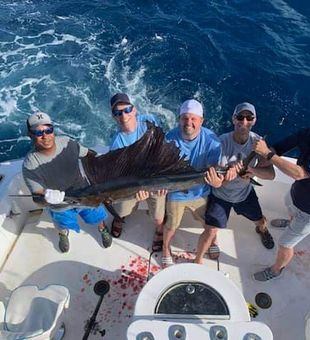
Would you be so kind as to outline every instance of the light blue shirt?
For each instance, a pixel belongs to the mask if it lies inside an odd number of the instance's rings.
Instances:
[[[156,126],[160,126],[158,119],[153,115],[151,114],[137,114],[136,119],[137,117],[137,126],[135,130],[133,132],[129,133],[124,132],[120,131],[117,132],[112,139],[110,150],[113,150],[125,147],[131,145],[143,136],[147,129],[147,125],[146,122],[148,121],[155,124]]]
[[[217,136],[210,130],[204,127],[201,127],[201,131],[195,139],[191,141],[183,140],[179,126],[167,133],[166,138],[169,141],[174,141],[180,151],[181,156],[185,155],[187,160],[189,160],[191,165],[197,170],[203,170],[210,166],[218,165],[221,157],[221,144]],[[200,184],[192,187],[185,192],[180,191],[169,193],[166,198],[171,201],[186,201],[195,200],[207,196],[210,192],[210,186],[206,184]]]

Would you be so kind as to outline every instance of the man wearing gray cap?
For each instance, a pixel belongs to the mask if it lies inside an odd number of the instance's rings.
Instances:
[[[215,166],[219,163],[221,152],[221,145],[216,135],[210,130],[202,126],[203,122],[203,109],[201,104],[195,99],[191,99],[184,102],[181,106],[179,112],[179,126],[168,133],[166,137],[168,141],[174,141],[182,153],[196,170],[201,170],[205,169],[209,166]],[[194,218],[200,221],[204,225],[204,217],[207,201],[207,197],[210,192],[210,186],[216,187],[221,186],[225,176],[217,175],[213,167],[207,173],[205,179],[206,183],[194,186],[185,192],[173,192],[168,194],[166,207],[167,219],[164,229],[164,241],[162,257],[162,268],[173,265],[173,259],[170,249],[170,245],[176,231],[180,224],[185,211],[188,210],[193,214]],[[227,180],[230,174],[227,174]]]
[[[132,144],[142,137],[147,130],[147,126],[146,122],[148,121],[158,126],[159,122],[155,116],[151,114],[139,114],[136,108],[131,102],[127,94],[123,93],[116,93],[110,100],[112,115],[118,125],[119,129],[112,139],[110,150],[113,150],[126,147]],[[155,226],[155,232],[152,244],[152,251],[160,251],[162,248],[162,236],[163,223],[165,212],[165,200],[166,191],[162,190],[155,193],[150,193],[143,191],[139,191],[136,196],[136,199],[131,199],[118,203],[114,205],[115,209],[123,220],[113,218],[111,232],[113,236],[117,238],[121,236],[124,218],[137,209],[139,201],[146,199],[150,214]]]
[[[33,198],[36,203],[44,205],[48,204],[52,207],[47,209],[59,233],[59,247],[62,252],[69,252],[69,229],[79,232],[80,228],[77,219],[79,214],[86,223],[97,225],[101,236],[103,247],[110,247],[112,240],[104,221],[108,215],[103,207],[93,208],[78,208],[60,209],[56,206],[62,203],[67,189],[76,189],[84,187],[88,185],[88,181],[79,164],[79,159],[93,152],[84,147],[77,142],[65,136],[55,136],[54,131],[54,127],[51,119],[46,113],[38,112],[31,115],[27,120],[27,125],[28,133],[33,143],[33,149],[27,154],[23,163],[23,175],[26,183],[31,193],[38,196]]]
[[[242,215],[255,223],[256,227],[256,231],[260,236],[263,246],[271,250],[274,246],[274,242],[272,237],[267,228],[267,221],[263,214],[257,197],[254,189],[249,179],[254,176],[264,179],[272,180],[275,175],[274,169],[271,162],[257,155],[250,163],[246,174],[241,178],[240,176],[218,188],[213,189],[209,199],[205,217],[205,230],[201,235],[199,240],[197,252],[196,263],[203,263],[203,257],[210,247],[211,243],[216,243],[216,237],[218,228],[226,228],[231,208],[233,208],[237,214]],[[241,169],[242,165],[241,161],[250,154],[255,144],[255,140],[262,138],[251,130],[256,122],[256,111],[254,106],[250,103],[244,102],[236,106],[232,116],[232,120],[234,127],[234,131],[224,134],[220,136],[222,147],[221,166],[236,166],[237,171]],[[217,253],[213,248],[214,257],[219,254],[219,249]]]

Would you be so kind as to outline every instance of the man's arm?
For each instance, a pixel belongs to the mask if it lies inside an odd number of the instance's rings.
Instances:
[[[309,177],[309,175],[302,166],[292,163],[286,160],[275,154],[270,158],[270,162],[274,165],[285,174],[290,177],[296,180],[300,180]],[[260,155],[265,158],[266,158],[273,152],[272,148],[269,148],[264,140],[257,140],[255,146],[254,145],[254,150]]]
[[[270,161],[260,157],[258,163],[256,167],[249,167],[249,171],[255,176],[256,176],[259,178],[267,180],[273,180],[275,177],[275,171],[273,165]]]

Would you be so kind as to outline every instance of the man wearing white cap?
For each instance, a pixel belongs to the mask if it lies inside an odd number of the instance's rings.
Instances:
[[[51,206],[48,210],[53,221],[59,232],[59,247],[62,253],[69,252],[69,229],[79,232],[80,227],[77,221],[78,214],[87,223],[97,225],[102,239],[102,243],[104,247],[110,247],[112,240],[104,221],[108,215],[103,207],[93,208],[79,208],[59,209],[59,205],[63,202],[66,189],[76,189],[84,187],[90,184],[81,172],[79,165],[79,159],[86,156],[92,152],[75,141],[65,136],[55,136],[54,131],[54,127],[51,119],[46,113],[38,112],[31,115],[27,120],[27,125],[28,133],[32,140],[34,148],[27,154],[23,163],[23,175],[26,183],[32,194],[39,195],[33,199],[36,203],[44,205],[47,203]]]
[[[221,152],[221,145],[216,135],[210,130],[202,126],[203,122],[203,109],[201,104],[193,99],[185,101],[181,106],[179,113],[180,115],[179,126],[168,133],[166,137],[168,141],[174,141],[178,147],[196,170],[201,170],[219,163]],[[207,200],[207,197],[210,191],[210,185],[216,187],[221,185],[224,179],[223,175],[218,175],[212,167],[208,172],[205,178],[207,184],[195,185],[186,192],[175,192],[167,194],[166,214],[167,212],[167,221],[164,228],[164,241],[162,259],[162,266],[166,267],[173,264],[173,260],[170,251],[170,243],[175,233],[181,222],[185,210],[190,210],[195,218],[203,223]]]
[[[272,237],[267,228],[267,221],[263,214],[257,197],[254,189],[249,179],[254,176],[264,179],[273,179],[275,175],[274,169],[270,161],[263,158],[257,155],[250,163],[246,175],[242,178],[239,176],[219,188],[214,188],[209,198],[208,204],[205,217],[205,229],[199,239],[196,259],[195,263],[203,263],[203,257],[205,253],[209,248],[211,244],[215,242],[218,228],[226,228],[231,208],[238,214],[242,215],[255,223],[256,227],[256,231],[260,236],[263,246],[271,250],[274,246],[274,242]],[[256,111],[254,106],[250,103],[244,102],[236,106],[232,116],[232,120],[234,127],[233,131],[220,136],[222,148],[221,166],[236,166],[239,171],[243,163],[241,161],[249,155],[253,148],[257,139],[262,139],[259,135],[251,131],[256,122]]]

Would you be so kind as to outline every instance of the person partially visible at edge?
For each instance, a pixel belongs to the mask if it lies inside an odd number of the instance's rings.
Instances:
[[[33,148],[26,156],[23,163],[23,173],[24,179],[31,193],[40,195],[33,200],[38,204],[47,205],[45,204],[55,205],[63,203],[66,189],[77,189],[89,185],[88,181],[81,171],[79,165],[79,159],[93,152],[84,147],[77,142],[65,136],[55,136],[53,123],[50,117],[46,113],[38,112],[31,115],[27,120],[27,125],[28,133],[33,143]],[[100,206],[96,208],[79,208],[57,209],[53,207],[47,209],[59,234],[59,249],[64,253],[69,251],[69,230],[80,231],[80,227],[77,221],[78,214],[87,223],[97,225],[101,236],[103,247],[111,247],[112,238],[106,226],[105,221],[107,214],[104,208]]]
[[[275,175],[274,168],[270,162],[262,157],[256,157],[250,162],[247,173],[242,178],[239,176],[218,188],[213,189],[209,199],[205,217],[205,229],[199,238],[196,261],[198,263],[202,263],[204,254],[208,251],[216,256],[219,252],[210,245],[216,243],[217,232],[219,228],[226,228],[231,209],[232,207],[238,215],[242,215],[256,224],[256,231],[260,236],[263,246],[271,250],[274,246],[274,242],[272,237],[267,228],[267,220],[263,214],[256,194],[252,184],[250,182],[250,178],[254,176],[263,179],[273,179]],[[256,140],[262,139],[259,135],[251,131],[256,122],[256,112],[255,108],[252,104],[244,102],[236,106],[232,116],[232,120],[234,127],[233,131],[220,136],[222,147],[222,152],[221,165],[226,166],[233,166],[235,163],[237,171],[241,171],[242,162],[238,162],[248,156],[252,150]]]
[[[167,133],[166,138],[169,141],[174,141],[177,146],[181,151],[181,155],[185,155],[193,167],[197,170],[202,170],[219,163],[221,152],[221,145],[216,135],[210,130],[202,126],[203,122],[203,109],[201,104],[195,99],[191,99],[185,101],[181,106],[179,112],[179,126]],[[184,192],[183,191],[173,192],[168,194],[166,208],[167,220],[164,227],[164,240],[162,258],[162,268],[169,266],[174,264],[170,248],[171,243],[176,231],[180,224],[185,211],[188,210],[194,215],[192,216],[203,224],[207,200],[210,190],[210,185],[216,187],[220,186],[224,179],[223,175],[218,175],[212,166],[207,173],[205,179],[206,183],[196,185]]]
[[[112,115],[118,124],[119,130],[113,138],[110,146],[110,150],[113,150],[126,147],[132,144],[142,137],[147,130],[147,126],[146,122],[148,121],[158,126],[159,123],[155,116],[151,114],[139,114],[136,108],[131,102],[127,94],[121,93],[117,93],[110,100]],[[129,215],[138,208],[139,201],[146,199],[148,206],[150,215],[155,225],[155,232],[152,245],[152,251],[160,251],[162,248],[163,226],[163,222],[165,214],[165,207],[166,191],[163,190],[155,193],[150,193],[143,191],[139,191],[136,196],[136,199],[131,199],[115,204],[114,208],[122,219],[113,218],[111,231],[112,235],[117,238],[121,235],[123,226],[124,218]]]
[[[262,271],[255,273],[254,278],[258,281],[268,281],[272,279],[277,278],[281,275],[283,269],[289,264],[293,257],[294,253],[294,247],[303,239],[310,234],[310,146],[310,128],[305,128],[275,144],[272,148],[268,147],[265,141],[261,140],[257,141],[255,145],[254,150],[263,157],[270,160],[274,166],[275,166],[285,174],[295,180],[291,187],[290,193],[286,197],[286,204],[291,219],[289,224],[281,236],[278,243],[279,247],[275,263],[271,266],[266,268]],[[296,148],[299,150],[299,156],[296,164],[290,162],[280,156]]]

